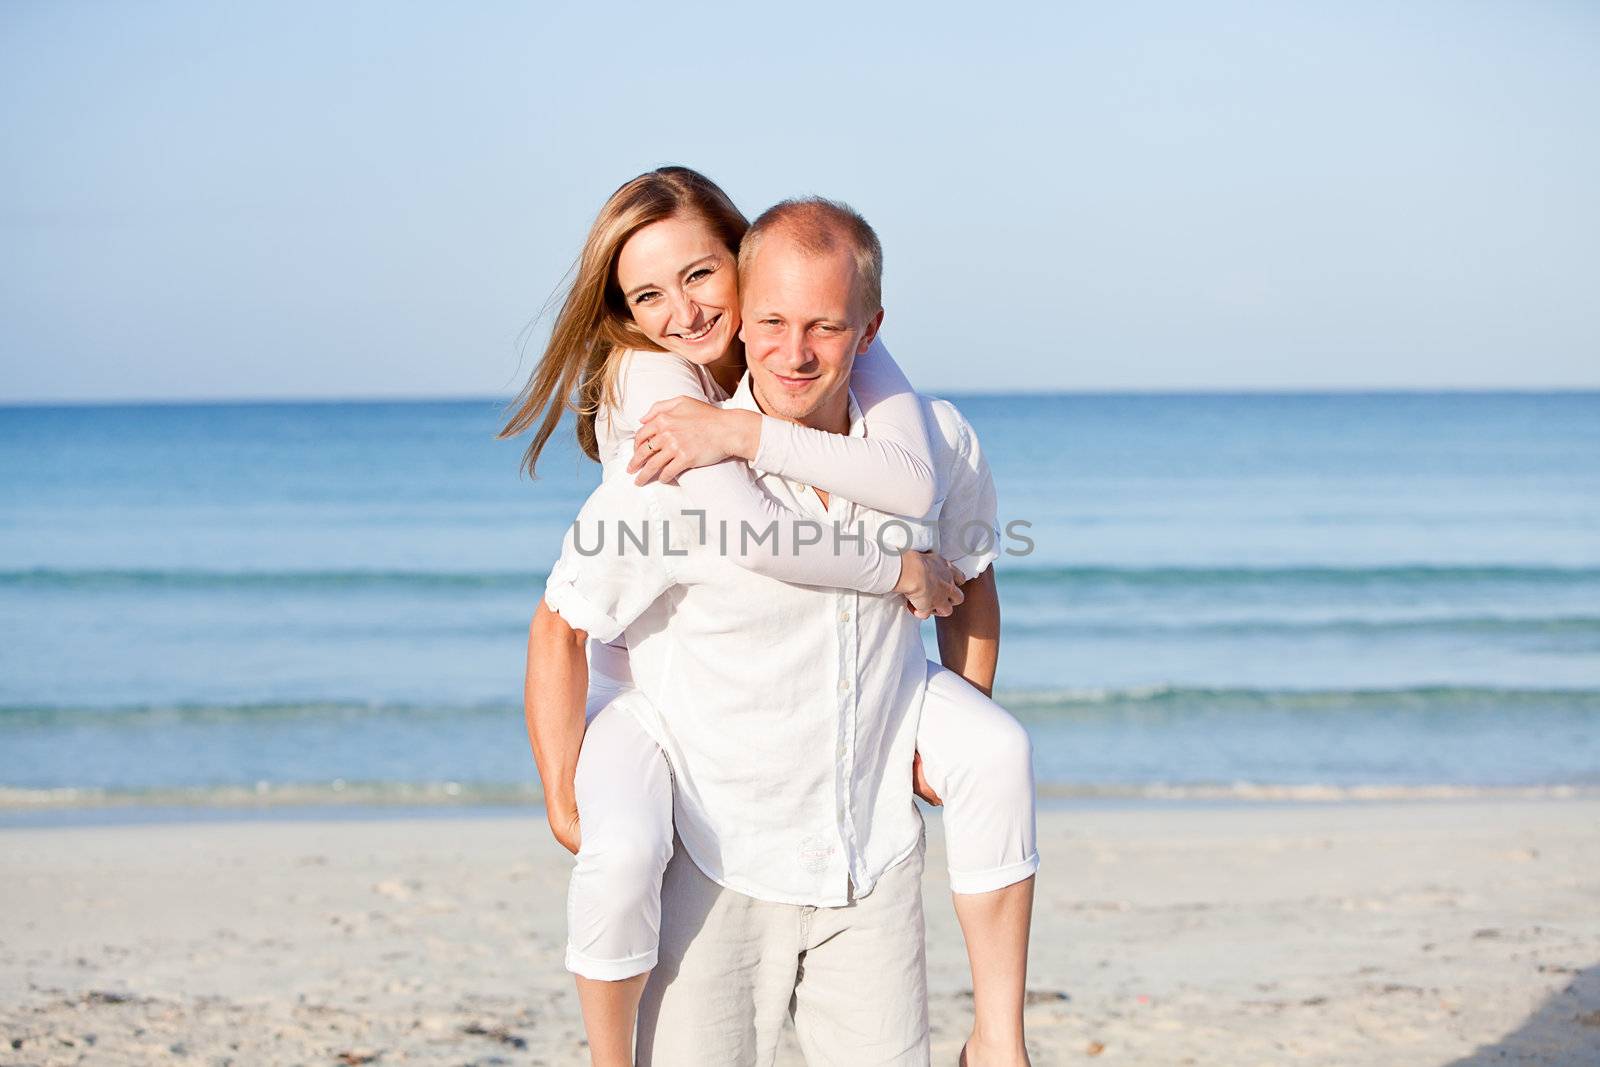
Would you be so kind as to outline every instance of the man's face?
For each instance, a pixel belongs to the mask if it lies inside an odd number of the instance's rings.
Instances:
[[[754,392],[763,410],[774,416],[835,432],[848,431],[848,382],[855,357],[867,350],[882,320],[881,308],[866,316],[857,308],[855,298],[856,271],[852,255],[845,249],[820,255],[807,254],[780,230],[765,235],[744,280],[741,333]]]

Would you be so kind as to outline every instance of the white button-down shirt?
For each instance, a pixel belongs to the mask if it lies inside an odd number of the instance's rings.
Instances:
[[[791,585],[743,569],[719,553],[718,517],[690,513],[682,490],[657,483],[640,489],[625,472],[606,479],[583,506],[546,585],[545,602],[576,628],[603,642],[625,633],[633,679],[653,707],[637,712],[673,768],[675,827],[692,860],[715,882],[752,897],[783,903],[836,907],[871,891],[880,875],[917,848],[922,824],[913,802],[911,767],[927,672],[919,625],[900,596]],[[950,403],[924,397],[924,410],[940,484],[937,501],[922,522],[885,528],[883,542],[913,546],[941,551],[971,577],[999,555],[993,482],[970,427]],[[843,533],[871,536],[896,519],[831,494],[826,507],[812,488],[754,469],[760,487],[790,509],[821,525],[821,536],[831,540],[835,521]],[[747,375],[726,406],[758,410]],[[850,397],[850,434],[865,435],[865,424]]]

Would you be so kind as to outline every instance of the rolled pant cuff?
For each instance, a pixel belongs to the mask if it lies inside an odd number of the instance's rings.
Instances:
[[[585,978],[603,981],[620,981],[652,970],[658,961],[658,950],[654,949],[634,956],[616,960],[601,960],[586,956],[576,951],[569,945],[566,951],[565,966],[568,971]]]
[[[1021,881],[1035,873],[1039,865],[1039,855],[1036,850],[1030,857],[1018,863],[976,872],[958,872],[953,870],[949,872],[951,891],[957,894],[967,895],[991,892]]]

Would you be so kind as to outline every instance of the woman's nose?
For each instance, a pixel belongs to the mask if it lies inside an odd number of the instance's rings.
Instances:
[[[699,313],[698,306],[684,294],[680,293],[673,298],[673,313],[680,325],[686,328],[693,328]]]

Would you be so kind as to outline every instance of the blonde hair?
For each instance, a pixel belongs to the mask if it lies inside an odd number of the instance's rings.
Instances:
[[[617,189],[600,209],[571,272],[573,281],[554,324],[544,353],[526,385],[509,407],[516,409],[495,439],[514,436],[538,424],[523,459],[522,469],[532,477],[540,454],[568,407],[577,414],[577,437],[580,448],[591,460],[600,460],[594,421],[602,405],[615,404],[616,357],[630,348],[665,352],[636,326],[616,280],[616,265],[622,248],[638,229],[675,216],[697,216],[711,227],[734,254],[749,224],[724,191],[707,177],[687,167],[667,166],[638,176]]]
[[[747,229],[739,248],[738,263],[741,292],[764,237],[770,232],[778,231],[793,240],[805,254],[814,256],[836,252],[843,243],[851,251],[856,271],[856,313],[869,317],[881,309],[883,257],[881,242],[873,229],[859,213],[845,203],[814,196],[785,200],[764,211]]]

